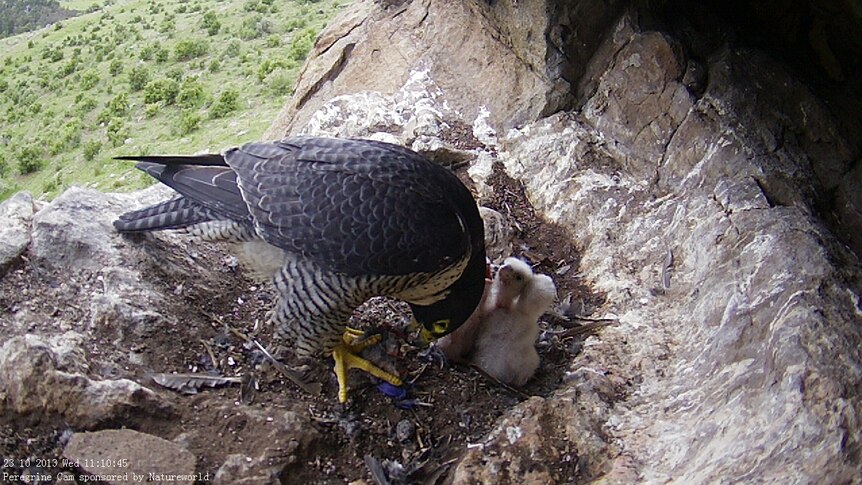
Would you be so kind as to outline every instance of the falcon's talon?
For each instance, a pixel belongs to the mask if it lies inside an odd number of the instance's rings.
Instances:
[[[395,386],[402,386],[402,380],[398,377],[381,369],[369,361],[355,354],[378,341],[380,336],[371,336],[369,339],[356,345],[345,343],[337,345],[332,351],[332,356],[335,362],[334,369],[338,382],[339,390],[338,392],[339,402],[343,403],[347,402],[348,395],[347,380],[347,373],[349,369],[360,369]],[[370,343],[367,342],[373,340],[375,341]]]
[[[359,353],[366,348],[379,342],[383,339],[380,334],[375,334],[367,336],[365,332],[348,327],[346,327],[342,339],[344,343],[351,347],[351,348],[355,353]]]

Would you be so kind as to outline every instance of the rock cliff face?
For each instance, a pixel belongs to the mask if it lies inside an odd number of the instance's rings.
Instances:
[[[862,25],[856,10],[837,2],[815,8],[812,23],[763,30],[772,37],[754,42],[749,31],[735,29],[725,10],[709,3],[674,14],[675,2],[648,2],[637,7],[621,2],[418,0],[357,3],[321,35],[298,83],[296,94],[267,134],[270,139],[298,133],[373,138],[404,144],[444,163],[465,165],[479,196],[490,197],[495,167],[521,183],[532,206],[549,222],[561,226],[581,252],[579,267],[556,276],[589,285],[605,302],[588,316],[614,321],[584,342],[555,391],[519,401],[445,471],[455,483],[725,483],[862,483],[862,205],[859,114],[836,104],[834,94],[859,85],[859,67],[846,60],[861,51],[852,34]],[[0,261],[6,293],[18,274],[41,278],[49,297],[0,307],[4,335],[20,334],[0,349],[0,402],[3,412],[37,421],[61,421],[78,430],[109,427],[124,421],[199,451],[208,438],[196,425],[225,415],[223,453],[199,456],[222,482],[263,483],[278,475],[311,478],[310,472],[285,475],[296,462],[314,468],[315,449],[326,440],[311,423],[327,422],[303,405],[280,411],[273,424],[260,411],[198,399],[203,416],[177,409],[185,405],[105,369],[113,365],[142,369],[157,367],[143,342],[167,345],[183,306],[174,295],[199,303],[215,288],[226,297],[226,307],[208,312],[253,320],[263,313],[246,309],[249,282],[238,284],[231,260],[216,249],[202,257],[181,238],[166,236],[142,248],[114,235],[107,224],[123,207],[167,196],[154,189],[135,195],[103,195],[75,189],[42,208],[22,193],[0,206]],[[806,70],[773,43],[792,38],[813,60]],[[180,413],[179,435],[164,431],[152,415]],[[68,399],[62,407],[48,395],[59,387]],[[362,441],[351,437],[349,447],[360,454]],[[145,261],[161,257],[158,273]],[[226,438],[248,442],[249,452]],[[389,479],[404,476],[389,466]],[[84,355],[82,348],[109,349]]]
[[[842,81],[833,89],[846,94],[859,84],[859,67],[847,60],[858,54],[859,13],[836,4],[825,9],[795,4],[787,15],[796,16],[813,9],[813,25],[787,25],[769,16],[770,37],[757,43],[751,31],[731,31],[727,8],[707,4],[674,17],[674,2],[660,2],[641,9],[613,2],[405,2],[361,6],[322,37],[291,102],[268,133],[274,138],[293,131],[392,137],[419,150],[432,146],[423,134],[437,136],[445,147],[447,132],[467,124],[478,143],[467,157],[479,190],[496,161],[525,186],[532,205],[549,220],[564,226],[583,253],[580,274],[608,298],[600,313],[617,315],[619,323],[602,331],[571,364],[568,382],[549,398],[528,400],[508,415],[480,448],[472,449],[456,468],[456,482],[548,479],[534,463],[559,461],[568,449],[577,449],[583,478],[603,481],[709,483],[731,480],[781,482],[860,482],[862,467],[859,422],[862,410],[862,281],[859,262],[862,206],[859,202],[859,121],[822,89],[823,83]],[[432,114],[429,128],[418,131],[402,107],[419,107]],[[800,71],[801,59],[788,59],[781,40],[792,40],[814,65]],[[746,3],[742,11],[764,14]],[[399,114],[387,120],[379,111]]]

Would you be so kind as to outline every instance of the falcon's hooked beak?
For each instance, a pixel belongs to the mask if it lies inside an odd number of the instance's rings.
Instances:
[[[407,327],[409,332],[418,332],[421,340],[424,345],[428,345],[436,341],[439,337],[436,336],[424,326],[419,323],[415,318],[412,318],[410,322]]]
[[[416,332],[418,331],[420,337],[423,344],[427,345],[437,340],[431,333],[414,318],[412,318],[410,323],[408,324],[407,328],[410,333]]]
[[[423,343],[423,344],[428,345],[434,342],[438,339],[432,335],[427,329],[423,327],[420,331],[420,336]]]

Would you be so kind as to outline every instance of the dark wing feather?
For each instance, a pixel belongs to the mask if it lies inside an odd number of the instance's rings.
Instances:
[[[223,162],[221,155],[217,155],[222,161],[221,165],[215,163],[214,154],[188,157],[125,157],[125,159],[147,160],[138,163],[136,167],[152,176],[175,190],[187,198],[203,206],[226,219],[241,221],[250,221],[250,214],[238,186],[235,172]],[[191,165],[198,162],[202,163],[199,165]]]
[[[225,153],[226,162],[237,172],[238,181],[259,235],[272,244],[309,257],[323,267],[348,274],[388,274],[393,275],[436,271],[453,263],[469,251],[471,238],[464,221],[465,206],[475,211],[475,203],[467,190],[452,173],[401,147],[377,142],[313,138],[293,138],[274,143],[252,143]]]

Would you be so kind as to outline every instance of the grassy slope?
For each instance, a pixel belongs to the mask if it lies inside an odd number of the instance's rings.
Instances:
[[[128,190],[142,187],[152,182],[125,162],[111,160],[114,155],[150,153],[192,153],[217,150],[259,138],[284,103],[309,45],[319,31],[348,0],[247,0],[243,2],[191,0],[110,0],[101,5],[85,0],[61,1],[66,8],[97,10],[40,30],[0,40],[0,200],[22,188],[49,199],[70,185],[88,185],[103,190]],[[192,96],[180,96],[180,102],[145,103],[147,89],[132,91],[129,73],[141,65],[147,69],[150,81],[172,78]],[[237,109],[220,118],[213,117],[219,97],[229,89],[238,92]],[[205,47],[205,53],[189,60],[179,60],[177,43],[190,40]],[[213,36],[203,27],[204,11],[213,10],[222,27]],[[143,61],[145,51],[158,52],[157,45],[161,46],[163,60],[159,62],[157,54]],[[28,163],[36,171],[25,174]]]

